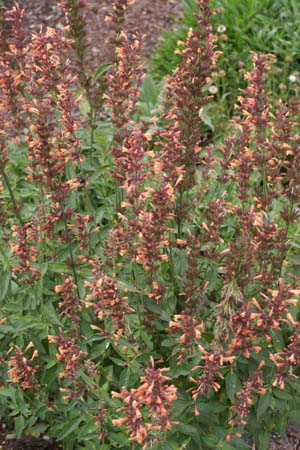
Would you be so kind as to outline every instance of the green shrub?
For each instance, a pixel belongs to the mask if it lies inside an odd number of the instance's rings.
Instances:
[[[219,61],[219,68],[212,80],[219,90],[216,96],[217,103],[225,103],[227,107],[223,106],[226,115],[230,114],[240,88],[245,86],[244,74],[251,66],[250,50],[259,53],[272,53],[278,58],[266,85],[266,89],[274,94],[286,99],[294,95],[299,95],[300,71],[299,46],[298,32],[300,24],[300,8],[298,2],[291,0],[243,0],[214,0],[212,3],[217,13],[212,21],[217,40],[217,46],[223,53]],[[178,41],[184,41],[187,34],[188,29],[197,27],[197,21],[194,15],[197,11],[197,0],[183,0],[184,16],[173,31],[165,32],[161,41],[152,59],[151,67],[153,76],[158,80],[171,73],[180,61],[180,56],[175,52]]]

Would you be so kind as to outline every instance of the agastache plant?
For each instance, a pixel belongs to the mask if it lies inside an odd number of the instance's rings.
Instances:
[[[300,361],[298,216],[299,176],[299,100],[291,99],[288,105],[270,103],[265,81],[274,57],[253,53],[252,69],[245,76],[248,86],[241,91],[232,119],[230,135],[215,144],[213,136],[205,135],[204,119],[210,99],[209,89],[218,54],[211,26],[210,1],[199,0],[198,28],[189,31],[186,41],[178,43],[182,63],[166,81],[153,118],[142,115],[145,68],[140,56],[142,39],[125,35],[125,22],[130,0],[114,0],[109,18],[113,27],[114,55],[95,99],[94,78],[84,72],[80,81],[89,104],[89,128],[84,129],[74,92],[79,83],[73,71],[74,57],[79,70],[86,64],[85,8],[81,1],[65,0],[66,30],[46,29],[27,37],[22,24],[24,13],[17,5],[1,15],[0,174],[1,237],[0,256],[0,406],[18,433],[39,433],[41,429],[64,443],[65,448],[141,449],[151,448],[247,448],[251,433],[259,450],[266,447],[267,434],[279,426],[282,433],[289,417],[299,410],[299,365]],[[99,105],[105,108],[105,124],[95,112]]]

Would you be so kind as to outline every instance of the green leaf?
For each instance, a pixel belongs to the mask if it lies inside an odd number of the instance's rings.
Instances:
[[[258,420],[264,413],[268,408],[270,404],[271,398],[272,400],[272,395],[269,393],[264,394],[266,395],[261,396],[258,402],[257,411],[256,413],[257,417]]]
[[[191,442],[192,438],[190,437],[189,437],[183,441],[180,448],[182,449],[187,448],[188,448],[188,444]],[[174,447],[176,450],[178,449],[178,445]],[[199,450],[203,447],[200,447],[200,442],[199,444]]]
[[[57,438],[58,440],[62,440],[64,439],[77,429],[79,425],[82,421],[82,417],[76,417],[76,418],[67,422],[67,423],[59,434]]]
[[[203,107],[202,107],[199,112],[199,115],[205,125],[206,125],[214,132],[215,129],[210,116],[208,115],[207,108]]]
[[[56,273],[69,273],[71,272],[71,268],[66,264],[64,263],[60,263],[52,262],[54,263],[49,263],[49,270]]]
[[[7,271],[3,271],[0,276],[0,301],[2,301],[5,297],[8,291],[10,284],[11,275],[10,271],[6,270]]]
[[[48,424],[44,423],[39,423],[35,425],[31,428],[31,433],[34,434],[38,435],[45,432],[47,430],[48,426]]]
[[[123,386],[128,387],[130,378],[131,372],[129,367],[127,367],[123,369],[120,375],[119,382],[119,387],[122,388]]]
[[[292,410],[291,412],[291,416],[294,421],[298,424],[300,423],[300,410]]]
[[[113,64],[111,63],[106,63],[99,66],[94,73],[92,78],[92,82],[94,83],[105,73],[112,67],[113,67]]]
[[[204,435],[202,438],[203,442],[210,448],[216,449],[218,442],[218,438],[214,435]]]
[[[89,420],[85,425],[78,430],[78,440],[87,440],[89,437],[90,436],[97,432],[97,425],[96,425],[94,420]]]
[[[110,440],[123,445],[128,446],[128,439],[126,435],[122,433],[120,433],[110,432],[109,435]]]
[[[114,362],[115,364],[119,366],[123,366],[125,365],[125,361],[115,357],[110,356],[110,360]]]
[[[2,396],[10,398],[13,400],[15,399],[15,391],[13,387],[11,386],[7,387],[1,387],[0,390],[0,396]]]
[[[176,428],[185,435],[187,435],[193,437],[199,436],[199,431],[197,427],[184,423],[177,425],[177,427]]]
[[[265,431],[264,432],[260,432],[256,438],[256,442],[257,450],[267,450],[269,445],[270,437],[269,432]]]
[[[288,426],[288,417],[286,409],[281,411],[280,410],[280,414],[274,418],[274,429],[276,429],[276,432],[282,437],[284,437],[285,434]]]
[[[199,410],[201,416],[202,415],[208,415],[210,416],[218,414],[226,410],[227,406],[217,401],[210,401],[206,403],[202,402],[196,402],[197,409]]]
[[[51,324],[60,325],[61,325],[61,322],[58,314],[52,303],[48,302],[47,304],[42,306],[41,309],[42,314],[44,315],[45,319],[48,319]]]
[[[174,443],[168,442],[162,442],[160,445],[160,450],[176,450],[178,449],[178,445],[177,444],[173,442]],[[190,441],[190,438],[189,439]]]
[[[273,391],[274,396],[282,400],[292,400],[293,398],[290,394],[285,391],[281,390],[277,388],[274,388]]]
[[[120,281],[117,281],[118,288],[121,290],[124,290],[128,292],[135,292],[135,293],[139,292],[137,288],[133,285],[129,283],[122,281],[118,280]]]
[[[283,335],[281,330],[279,329],[277,330],[271,330],[271,334],[273,342],[273,345],[277,353],[278,352],[282,352],[285,347],[285,343]]]
[[[16,402],[18,406],[19,411],[24,415],[27,416],[28,414],[28,408],[25,402],[24,398],[24,394],[22,390],[18,389],[16,392]]]
[[[15,430],[17,439],[19,439],[20,438],[25,427],[25,420],[23,416],[21,415],[15,419]]]
[[[41,266],[41,276],[44,277],[47,272],[48,268],[48,263],[43,263]]]
[[[174,405],[174,413],[176,417],[180,417],[183,413],[189,406],[190,409],[190,402],[186,400],[178,399],[180,400],[176,400],[173,405]]]
[[[104,164],[106,165],[102,165],[100,169],[95,171],[91,177],[88,179],[89,185],[93,184],[96,180],[106,172],[106,169],[111,167],[111,165],[109,164]]]
[[[236,390],[238,381],[237,375],[232,371],[230,371],[227,375],[225,379],[226,393],[231,402],[235,401],[234,400]]]
[[[152,105],[156,105],[158,96],[157,88],[154,82],[152,77],[150,75],[146,75],[143,80],[142,89],[142,100],[143,100],[147,103]]]
[[[45,369],[49,369],[56,365],[57,365],[58,361],[57,358],[51,358],[48,362],[45,368]]]
[[[222,450],[235,450],[235,447],[227,443],[222,443]]]
[[[147,333],[142,330],[140,333],[140,336],[141,338],[147,346],[147,350],[150,351],[152,351],[153,347],[153,344],[151,338]]]

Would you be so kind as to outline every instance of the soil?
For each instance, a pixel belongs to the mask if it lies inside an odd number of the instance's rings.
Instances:
[[[181,0],[136,0],[129,13],[126,25],[126,31],[129,37],[137,33],[143,37],[143,57],[149,57],[157,44],[162,31],[170,29],[181,12]],[[112,34],[111,24],[104,19],[111,10],[112,0],[89,0],[86,7],[87,35],[89,46],[87,58],[89,68],[93,70],[104,62],[110,61],[112,50],[109,45],[109,39]],[[19,2],[26,11],[26,24],[28,31],[37,31],[47,26],[58,28],[63,27],[63,14],[59,4],[59,0],[19,0]],[[47,438],[39,438],[27,436],[17,440],[14,435],[7,430],[5,426],[0,424],[0,450],[61,450],[60,445]],[[291,425],[285,437],[281,439],[277,435],[272,435],[269,450],[300,450],[300,428],[295,426]],[[13,4],[14,0],[2,0],[5,6],[9,7]]]
[[[25,436],[20,439],[16,439],[14,434],[8,430],[4,424],[0,425],[0,450],[62,450],[62,447],[49,438],[38,438],[30,436]]]
[[[291,424],[285,437],[283,438],[278,437],[280,436],[272,435],[270,443],[268,450],[300,450],[300,429],[299,425],[293,424]]]
[[[135,0],[135,3],[129,7],[125,30],[129,38],[135,34],[142,37],[142,53],[144,57],[149,57],[157,44],[163,30],[170,29],[181,13],[181,0]],[[113,32],[111,22],[105,20],[106,16],[112,11],[112,6],[113,0],[83,0],[87,4],[85,9],[87,40],[89,45],[88,50],[87,61],[89,66],[94,69],[105,62],[110,62],[112,55],[112,49],[109,43],[110,38]],[[63,28],[63,13],[59,4],[60,0],[18,0],[26,12],[26,25],[29,31],[37,31],[48,26],[59,28]],[[14,2],[14,0],[2,0],[5,6],[10,7]]]

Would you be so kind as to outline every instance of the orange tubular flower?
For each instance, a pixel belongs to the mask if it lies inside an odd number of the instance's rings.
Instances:
[[[162,374],[166,369],[155,369],[153,358],[151,358],[151,368],[146,369],[146,375],[141,377],[140,380],[143,384],[135,389],[128,390],[123,388],[121,393],[112,392],[112,396],[123,400],[124,406],[118,409],[126,416],[113,421],[114,426],[120,426],[125,425],[130,435],[130,440],[136,440],[141,444],[145,443],[143,448],[147,448],[151,431],[160,432],[168,430],[175,422],[171,420],[172,404],[177,398],[175,385],[164,385],[170,378]],[[148,416],[151,422],[145,423],[142,410],[146,406]]]
[[[23,351],[22,351],[16,347],[15,351],[15,355],[9,360],[7,364],[10,368],[9,373],[10,378],[12,383],[17,384],[21,382],[21,385],[24,390],[37,386],[37,381],[35,375],[39,367],[40,366],[33,366],[33,361],[38,355],[38,351],[35,349],[32,355],[28,360],[25,355],[26,352],[33,347],[33,343],[31,341]]]

